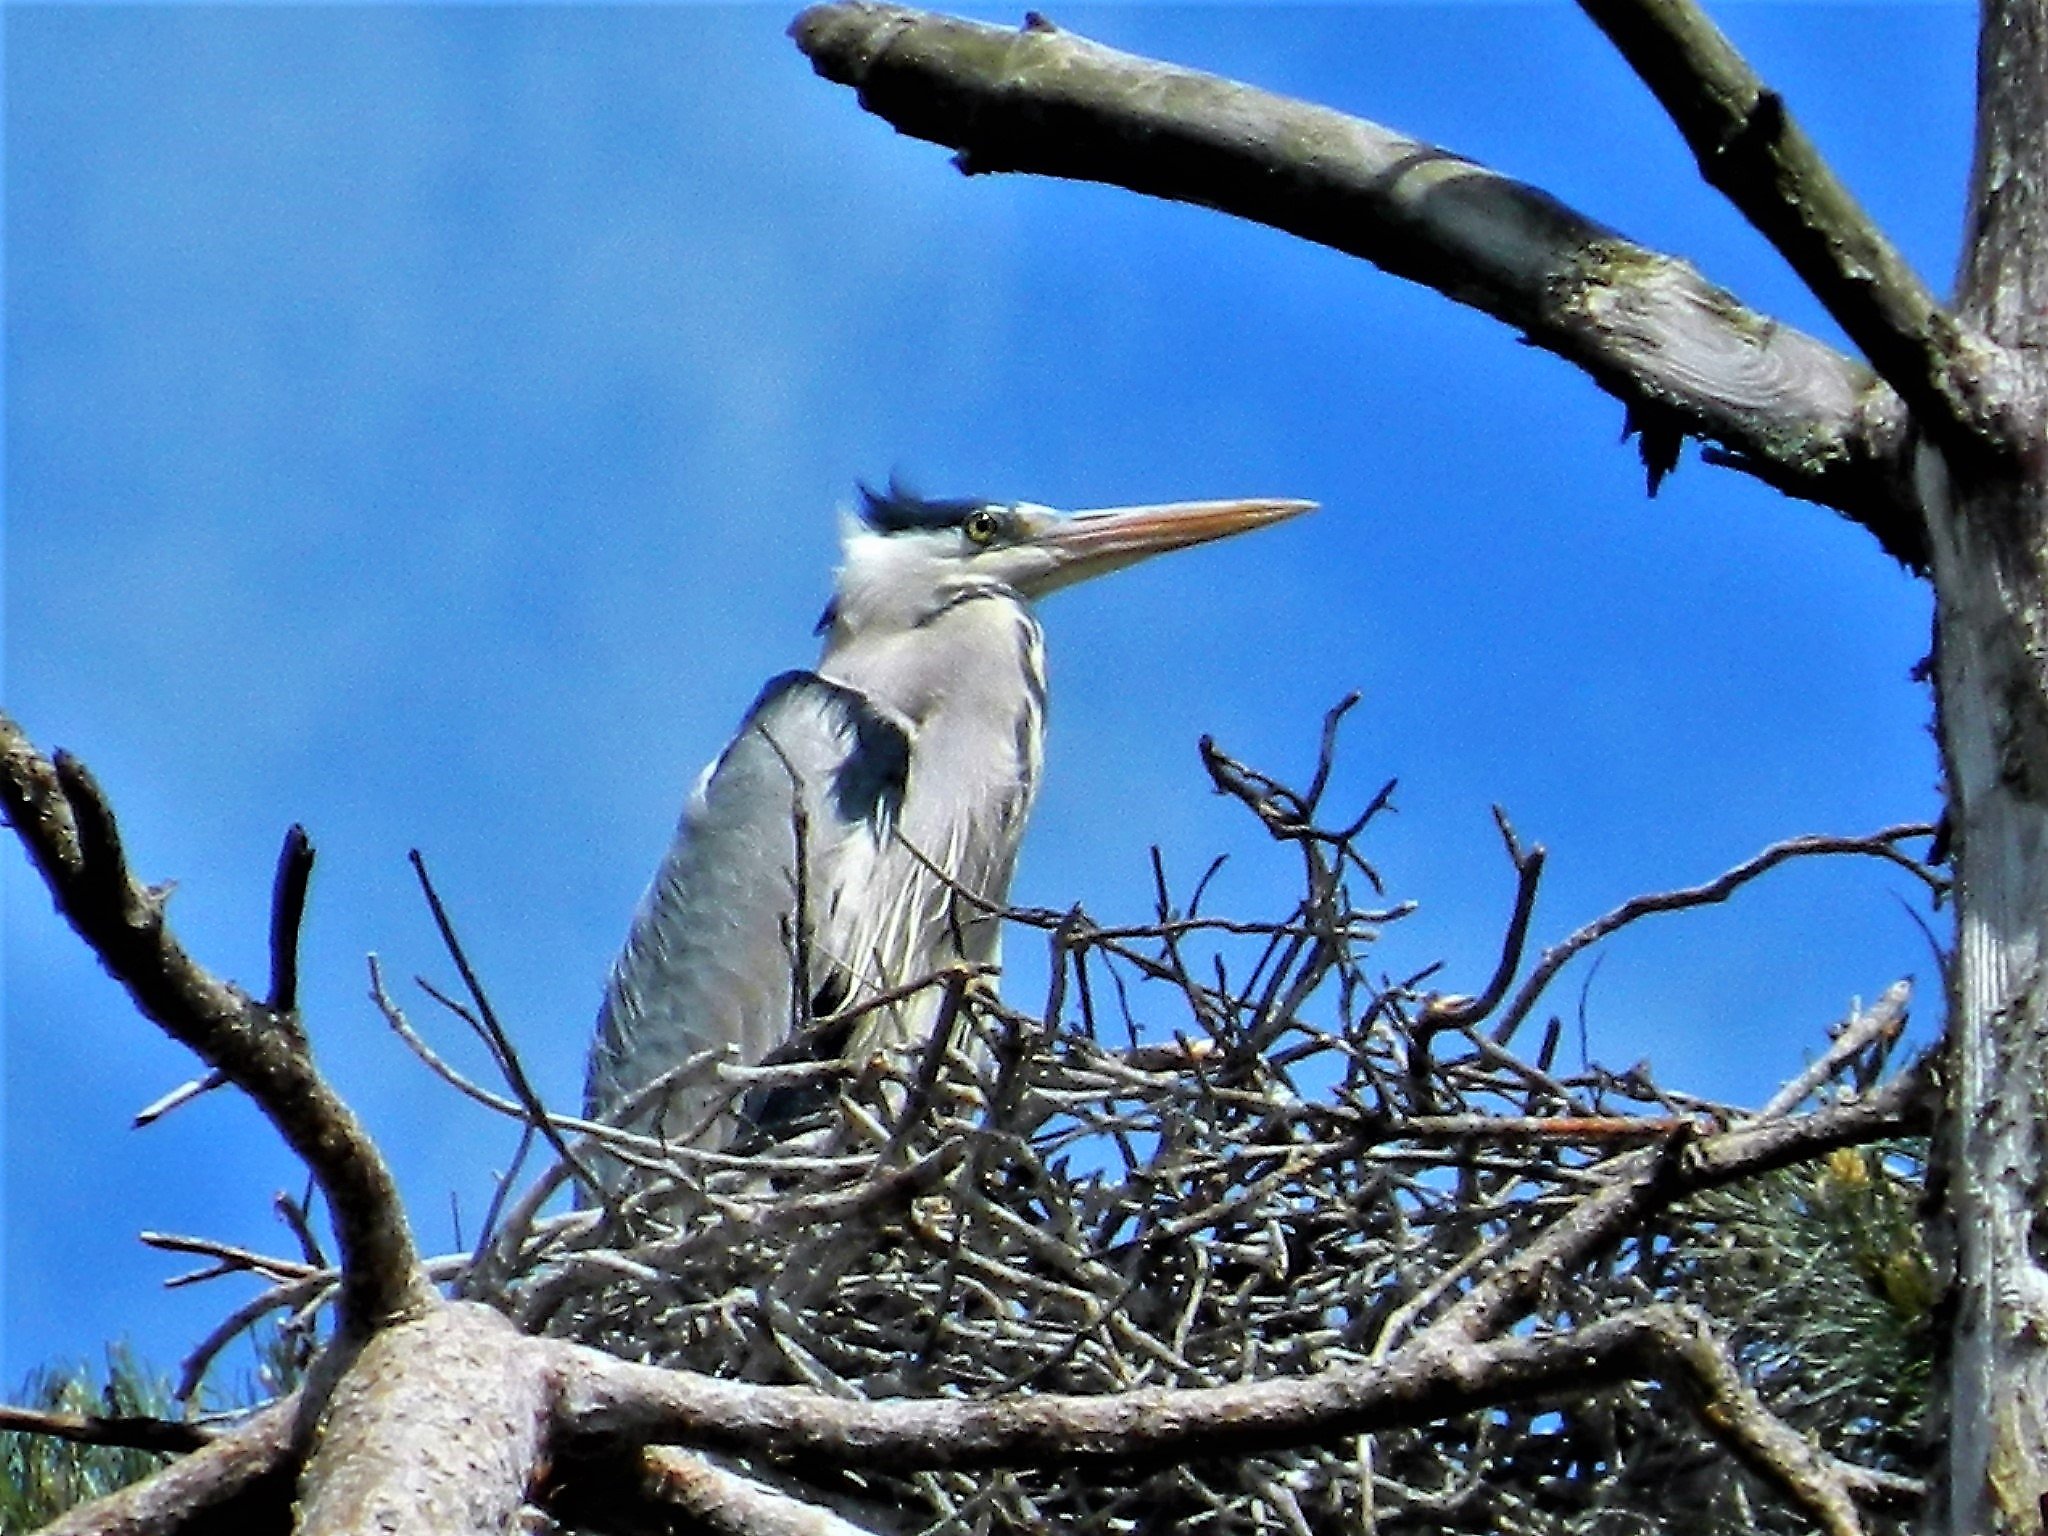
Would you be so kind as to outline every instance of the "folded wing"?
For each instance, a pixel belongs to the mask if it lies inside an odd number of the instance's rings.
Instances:
[[[608,983],[588,1066],[586,1113],[669,1139],[724,1145],[737,1129],[730,1114],[705,1122],[725,1090],[709,1079],[680,1085],[627,1116],[623,1107],[647,1084],[703,1051],[726,1047],[740,1064],[756,1064],[787,1043],[805,1019],[831,1013],[874,979],[865,954],[874,900],[902,875],[885,871],[907,787],[912,735],[906,721],[858,690],[805,671],[772,679],[753,705],[737,737],[701,779],[686,807],[675,839],[643,901]]]

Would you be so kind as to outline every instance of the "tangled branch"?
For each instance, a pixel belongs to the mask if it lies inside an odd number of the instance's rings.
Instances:
[[[1054,981],[1043,1016],[1016,1009],[964,969],[931,976],[954,1025],[913,1058],[737,1064],[711,1053],[681,1066],[737,1101],[769,1084],[811,1083],[816,1110],[775,1144],[747,1153],[661,1141],[545,1111],[495,1016],[487,1022],[504,1093],[454,1074],[377,981],[379,1005],[408,1044],[474,1101],[560,1152],[523,1190],[502,1189],[476,1247],[417,1267],[469,1301],[431,1302],[351,1335],[360,1241],[279,1259],[197,1239],[157,1239],[268,1283],[204,1348],[276,1310],[304,1319],[337,1298],[344,1325],[294,1412],[298,1433],[228,1431],[192,1456],[297,1470],[306,1529],[343,1529],[375,1509],[437,1508],[453,1528],[532,1498],[606,1528],[681,1509],[716,1529],[877,1528],[1127,1531],[1138,1518],[1218,1531],[1351,1529],[1365,1509],[1379,1526],[1577,1534],[1620,1514],[1692,1505],[1713,1530],[1816,1524],[1839,1536],[1895,1514],[1917,1485],[1881,1442],[1853,1464],[1812,1437],[1801,1370],[1759,1360],[1726,1304],[1701,1202],[1840,1152],[1925,1133],[1929,1099],[1919,1072],[1886,1075],[1908,1000],[1894,987],[1755,1116],[1589,1067],[1573,1076],[1516,1056],[1495,1014],[1530,1011],[1579,934],[1522,970],[1544,859],[1498,818],[1518,889],[1493,974],[1473,997],[1446,996],[1372,969],[1381,931],[1408,916],[1359,848],[1393,786],[1348,818],[1325,815],[1338,727],[1346,705],[1331,713],[1308,787],[1299,791],[1204,742],[1203,763],[1303,870],[1295,906],[1267,922],[1201,917],[1207,877],[1178,902],[1161,874],[1153,922],[1109,927],[1074,911],[1007,914],[1049,945]],[[1850,852],[1939,879],[1899,850],[1915,828],[1779,844],[1710,883],[1629,904],[1635,916],[1720,898],[1786,860]],[[236,1004],[224,1036],[179,1021],[231,1081],[263,1083],[237,1043],[272,1017],[186,960],[200,994]],[[637,1171],[608,1207],[551,1211],[549,1197],[598,1155]],[[85,805],[104,827],[85,843],[118,849],[102,799],[10,789],[16,822]],[[45,833],[61,904],[82,867],[126,869]],[[9,785],[37,784],[34,753],[14,732]],[[295,1020],[276,1027],[297,1070],[316,1081]],[[155,907],[149,955],[181,958]],[[438,1452],[416,1464],[424,1426]]]

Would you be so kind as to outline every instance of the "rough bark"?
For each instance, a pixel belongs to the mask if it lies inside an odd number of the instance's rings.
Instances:
[[[518,1332],[500,1315],[473,1304],[453,1303],[436,1307],[422,1318],[377,1332],[349,1365],[329,1398],[318,1442],[304,1472],[297,1530],[304,1536],[415,1532],[421,1535],[514,1530],[540,1467],[550,1407],[546,1376],[524,1352]]]
[[[1083,176],[1215,206],[1333,244],[1516,324],[1624,397],[1638,389],[1770,483],[1845,508],[1933,579],[1937,597],[1936,692],[1957,868],[1957,922],[1946,1127],[1937,1175],[1955,1273],[1947,1377],[1946,1483],[1930,1524],[1948,1532],[2041,1531],[2048,1516],[2048,1224],[2048,850],[2048,367],[2048,2],[1983,0],[1975,171],[1960,288],[1953,309],[1943,308],[1854,203],[1775,94],[1688,0],[1581,0],[1684,131],[1704,174],[1790,262],[1897,396],[1875,414],[1890,430],[1814,434],[1813,389],[1758,402],[1753,415],[1731,419],[1722,377],[1709,371],[1674,393],[1608,337],[1589,343],[1527,306],[1510,273],[1571,267],[1564,253],[1606,237],[1531,192],[1377,129],[1031,29],[1013,36],[864,3],[818,7],[798,20],[796,37],[824,75],[858,87],[863,103],[903,131],[958,146],[963,168]],[[1863,483],[1915,487],[1878,515],[1835,489],[1833,445],[1859,442],[1880,465]],[[1700,355],[1709,326],[1687,340],[1664,312],[1643,326],[1656,359]],[[1775,420],[1803,444],[1831,443],[1818,476],[1770,441]],[[1342,231],[1318,223],[1323,205],[1347,210]],[[1741,330],[1770,329],[1744,312]]]
[[[1962,300],[1954,318],[1931,302],[1850,205],[1831,204],[1812,147],[1785,134],[1781,107],[1678,3],[1592,1],[1629,50],[1638,23],[1674,26],[1699,44],[1678,63],[1639,48],[1677,118],[1711,96],[1729,111],[1696,124],[1704,168],[1805,273],[1877,364],[1876,372],[1744,308],[1682,263],[1632,244],[1529,187],[1368,123],[1101,49],[1034,24],[1017,34],[861,3],[816,8],[795,29],[816,64],[906,131],[959,146],[962,168],[1084,176],[1226,208],[1370,259],[1517,326],[1670,430],[1708,437],[1769,483],[1846,510],[1904,560],[1931,563],[1940,606],[1937,682],[1956,836],[1960,938],[1946,1171],[1958,1275],[1949,1386],[1953,1417],[1944,1530],[2040,1531],[2048,1501],[2048,1267],[2043,1134],[2048,1088],[2048,462],[2041,446],[2040,316],[2048,299],[2047,0],[1988,0],[1975,209]],[[342,1225],[344,1336],[307,1401],[322,1408],[297,1516],[308,1532],[510,1530],[557,1449],[603,1461],[655,1441],[934,1466],[1101,1463],[1283,1447],[1651,1373],[1688,1383],[1721,1436],[1837,1536],[1857,1530],[1851,1477],[1766,1413],[1696,1317],[1661,1307],[1545,1335],[1523,1331],[1549,1278],[1601,1251],[1680,1193],[1869,1134],[1872,1122],[1919,1127],[1912,1083],[1866,1105],[1643,1151],[1383,1362],[1285,1381],[1110,1396],[856,1402],[652,1369],[520,1334],[494,1313],[432,1296],[380,1158],[315,1071],[296,1017],[289,949],[278,951],[267,1005],[201,971],[168,932],[161,897],[128,873],[110,811],[79,764],[43,761],[0,716],[0,798],[67,915],[154,1019],[258,1099],[323,1181]],[[135,1491],[60,1529],[168,1530],[268,1502],[298,1463],[311,1410],[283,1406]],[[711,1462],[644,1462],[649,1497],[739,1526],[754,1495]],[[1909,408],[1922,438],[1910,489],[1901,471]],[[305,889],[278,904],[288,945]]]
[[[2042,442],[2048,390],[2040,353],[2048,285],[2048,9],[2039,0],[1986,0],[1980,37],[1977,147],[1957,311],[1988,340],[1997,389],[2010,403],[2007,462],[1924,449],[1918,471],[1934,555],[1940,731],[1955,838],[1958,938],[1953,979],[1949,1102],[1938,1170],[1946,1195],[1941,1221],[1954,1266],[1944,1403],[1948,1427],[1943,1490],[1930,1511],[1930,1529],[1961,1532],[2041,1532],[2048,1509],[2048,1149],[2048,641],[2048,455]]]
[[[1947,1197],[1944,1221],[1955,1269],[1946,1399],[1950,1429],[1946,1515],[1935,1527],[1955,1531],[2038,1531],[2048,1487],[2048,1273],[2039,1250],[2048,1090],[2048,976],[2043,973],[2048,905],[2048,653],[2048,574],[2035,553],[1984,524],[1994,510],[1984,492],[1957,497],[1931,449],[1925,474],[1937,571],[1941,736],[1955,832],[1958,920],[1951,1032],[1952,1067],[1941,1163]]]
[[[222,1435],[148,1479],[76,1509],[41,1528],[45,1536],[205,1536],[281,1528],[286,1522],[297,1469],[307,1436],[301,1399],[294,1397],[271,1405],[231,1432]]]
[[[1986,398],[1986,357],[1981,339],[1968,333],[1870,220],[1792,116],[1786,102],[1766,84],[1691,0],[1581,0],[1581,4],[1649,87],[1693,149],[1703,180],[1726,196],[1790,264],[1882,376],[1904,399],[1920,434],[1965,452],[2002,448],[1994,402]]]

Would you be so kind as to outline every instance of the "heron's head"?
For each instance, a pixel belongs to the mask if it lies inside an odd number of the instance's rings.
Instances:
[[[936,500],[917,497],[893,482],[885,493],[862,487],[859,520],[849,518],[844,531],[845,556],[840,575],[840,601],[906,614],[910,623],[960,593],[978,588],[1004,588],[1028,600],[1164,552],[1209,542],[1311,511],[1313,501],[1265,498],[1178,503],[1063,513],[1041,505],[962,499]]]

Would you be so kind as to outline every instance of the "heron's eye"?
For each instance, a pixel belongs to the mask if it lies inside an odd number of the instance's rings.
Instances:
[[[1001,521],[994,512],[986,509],[979,509],[968,514],[962,524],[963,532],[969,541],[979,546],[986,546],[994,542],[1001,529]]]

